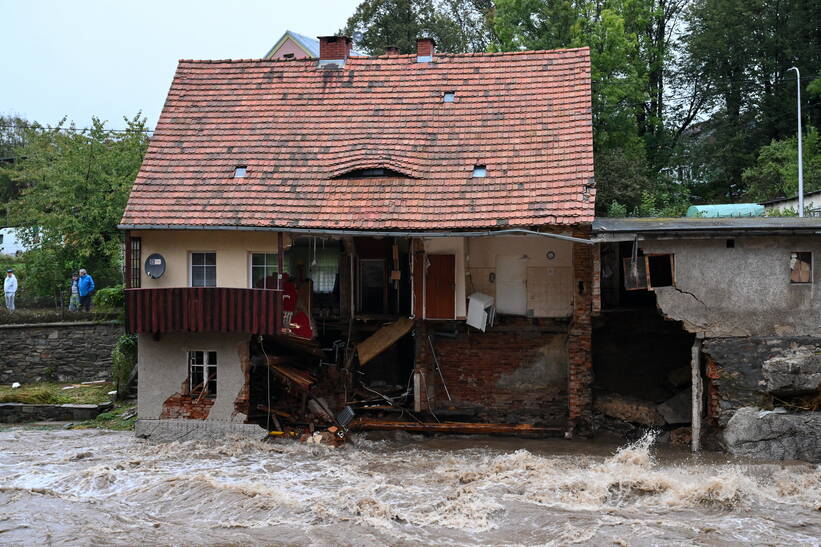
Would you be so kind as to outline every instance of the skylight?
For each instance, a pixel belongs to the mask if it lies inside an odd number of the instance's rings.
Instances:
[[[482,164],[474,165],[472,176],[474,178],[481,178],[487,176],[487,170],[486,165]]]
[[[455,92],[453,91],[448,91],[444,93],[443,98],[443,102],[454,102],[455,100]]]
[[[234,178],[245,178],[247,173],[247,166],[236,166],[235,169],[234,174]]]

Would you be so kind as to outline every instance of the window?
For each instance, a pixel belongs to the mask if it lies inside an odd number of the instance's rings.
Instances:
[[[443,98],[443,102],[450,103],[454,102],[455,100],[455,92],[451,91],[449,91],[444,93]]]
[[[648,288],[652,289],[658,287],[675,286],[674,266],[673,255],[667,254],[660,254],[658,255],[646,255]]]
[[[278,262],[276,253],[251,253],[251,287],[259,289],[277,289],[277,269]]]
[[[192,252],[190,255],[190,278],[192,287],[216,287],[216,253],[212,252]]]
[[[486,165],[482,164],[478,164],[473,167],[472,177],[477,178],[486,177],[487,171]]]
[[[790,283],[795,284],[807,284],[812,283],[812,252],[792,252],[790,258]]]
[[[129,267],[129,288],[141,288],[141,266],[142,262],[141,255],[141,238],[132,237],[130,240],[130,251],[128,269]]]
[[[335,248],[315,250],[315,259],[316,263],[311,262],[310,269],[310,276],[313,282],[313,292],[318,293],[332,293],[336,284],[336,279],[339,267],[339,251]]]
[[[190,393],[191,397],[199,399],[203,397],[214,398],[217,394],[217,353],[214,351],[198,351],[188,351],[189,371],[189,379]]]
[[[234,178],[245,178],[247,174],[247,166],[236,166],[235,169],[234,174]]]

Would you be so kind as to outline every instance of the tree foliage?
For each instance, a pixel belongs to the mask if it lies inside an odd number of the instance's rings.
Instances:
[[[797,195],[798,166],[797,155],[797,136],[773,141],[760,149],[755,163],[743,171],[742,178],[747,189],[748,200],[764,201],[778,197],[789,197]],[[803,138],[803,170],[805,192],[821,189],[821,140],[817,129],[809,127]]]
[[[34,248],[26,254],[27,290],[43,295],[52,295],[66,284],[71,272],[83,267],[91,273],[99,286],[120,282],[122,234],[117,227],[147,146],[146,120],[139,115],[126,120],[127,129],[117,132],[107,130],[101,120],[93,118],[89,130],[80,130],[60,124],[53,129],[35,125],[25,131],[24,144],[15,150],[20,161],[2,170],[22,189],[21,195],[7,206],[10,222],[20,227],[23,240]]]

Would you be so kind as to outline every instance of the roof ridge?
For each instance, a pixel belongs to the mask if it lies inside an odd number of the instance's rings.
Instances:
[[[506,52],[478,52],[458,53],[436,52],[435,57],[489,57],[510,56],[534,54],[546,54],[589,51],[589,46],[584,47],[534,50],[504,51]],[[317,61],[316,57],[309,57],[305,58],[270,58],[218,59],[179,59],[178,63],[219,64],[261,62],[294,62]],[[362,60],[373,59],[393,59],[414,58],[417,54],[410,54],[390,55],[385,54],[376,56],[360,56],[352,55],[348,59],[358,59]]]

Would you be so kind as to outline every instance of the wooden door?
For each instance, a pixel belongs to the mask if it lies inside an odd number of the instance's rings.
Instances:
[[[425,317],[431,319],[454,319],[455,299],[455,255],[427,255],[428,264],[425,285]]]

